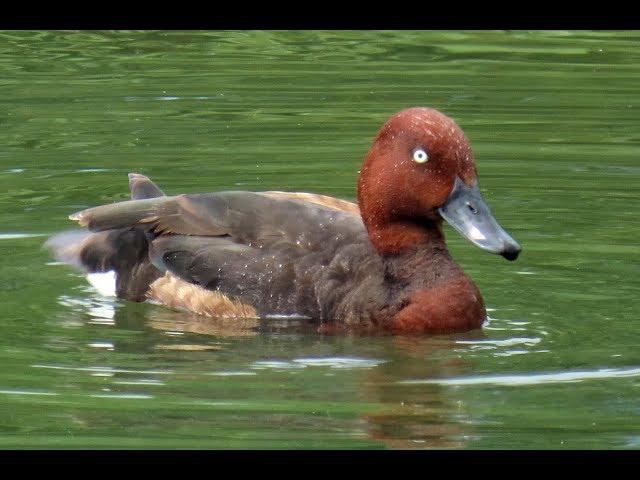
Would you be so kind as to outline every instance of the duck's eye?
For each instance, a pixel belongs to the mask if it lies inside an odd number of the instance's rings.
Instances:
[[[420,164],[424,163],[428,161],[428,156],[426,152],[422,149],[416,149],[413,153],[413,159],[416,163],[420,163]]]

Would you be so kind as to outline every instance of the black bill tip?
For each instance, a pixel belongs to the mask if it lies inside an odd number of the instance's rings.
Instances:
[[[505,259],[509,261],[513,261],[517,259],[521,251],[522,250],[520,246],[514,246],[506,249],[500,253]]]

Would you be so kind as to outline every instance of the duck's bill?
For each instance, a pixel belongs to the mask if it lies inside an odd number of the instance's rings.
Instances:
[[[475,245],[489,252],[501,255],[508,260],[516,260],[522,248],[497,222],[483,198],[478,185],[472,186],[466,185],[460,178],[456,177],[453,189],[445,204],[439,208],[440,215],[461,234]]]

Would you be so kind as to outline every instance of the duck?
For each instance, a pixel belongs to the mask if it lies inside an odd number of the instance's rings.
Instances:
[[[84,228],[54,235],[45,243],[59,261],[75,266],[88,275],[111,274],[115,296],[132,302],[150,302],[210,317],[246,319],[288,316],[312,319],[320,324],[401,334],[461,332],[481,328],[487,318],[483,297],[473,281],[454,260],[447,249],[442,222],[446,222],[478,248],[514,261],[522,248],[498,223],[481,194],[474,155],[468,139],[455,121],[432,107],[410,107],[393,114],[379,130],[361,168],[357,183],[357,203],[316,193],[273,191],[254,192],[229,190],[200,194],[167,195],[148,177],[138,173],[129,173],[130,200],[92,207],[68,216]]]

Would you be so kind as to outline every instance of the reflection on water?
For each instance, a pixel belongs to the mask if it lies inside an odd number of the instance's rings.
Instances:
[[[640,375],[640,368],[626,368],[620,369],[604,368],[593,371],[570,371],[551,373],[529,373],[521,375],[485,376],[438,379],[408,380],[397,382],[401,384],[429,384],[452,385],[460,386],[469,385],[488,384],[510,386],[530,385],[537,384],[563,382],[580,382],[585,380],[598,379],[614,379],[620,377],[635,377]]]
[[[158,309],[154,309],[152,318],[148,323],[152,328],[164,331],[171,335],[185,332],[197,334],[226,337],[234,337],[255,336],[257,333],[256,329],[259,325],[259,321],[254,319],[231,319],[213,318],[201,316],[185,312],[177,312],[168,310],[164,307],[159,307]]]
[[[229,370],[210,358],[196,367],[187,362],[185,371],[178,365],[162,370],[140,370],[115,366],[85,366],[34,364],[31,368],[83,373],[93,377],[108,377],[108,384],[102,384],[100,393],[90,393],[91,398],[147,400],[159,398],[172,383],[186,376],[208,383],[212,377],[229,378],[239,381],[246,377],[247,387],[260,385],[265,381],[290,381],[290,376],[306,371],[310,377],[320,376],[335,382],[346,373],[357,376],[352,394],[344,402],[357,402],[364,398],[369,406],[357,414],[353,433],[394,448],[458,448],[465,445],[465,438],[470,437],[469,428],[460,428],[459,424],[464,415],[462,403],[448,396],[445,387],[433,384],[428,390],[403,391],[395,388],[393,378],[423,374],[426,370],[435,375],[460,375],[469,371],[467,362],[449,357],[446,353],[464,344],[484,341],[482,331],[451,337],[415,338],[391,337],[392,357],[375,359],[367,354],[366,338],[331,336],[312,339],[312,346],[306,345],[302,348],[291,343],[305,338],[307,345],[310,338],[301,336],[298,322],[289,328],[280,324],[278,337],[286,339],[278,349],[268,348],[259,332],[259,322],[254,320],[240,324],[224,319],[216,319],[150,306],[145,311],[137,328],[157,330],[156,344],[145,348],[191,352],[213,351],[217,354],[238,355],[245,358],[244,362],[233,362],[234,370]],[[90,294],[80,297],[61,296],[60,303],[73,309],[74,316],[63,321],[68,328],[82,328],[82,324],[95,324],[95,318],[106,315],[110,321],[101,324],[113,328],[131,328],[129,306],[112,298]],[[107,352],[118,353],[117,341],[102,340],[87,345]],[[348,355],[332,355],[327,353],[341,346],[344,341],[349,341]],[[307,354],[325,342],[329,343],[330,350],[323,349],[315,357]],[[236,398],[234,402],[214,401],[215,406],[239,406]],[[243,339],[259,340],[253,346],[245,344]],[[136,318],[140,320],[140,312],[136,312]],[[183,343],[187,334],[189,343]]]
[[[498,329],[504,337],[496,338],[491,330],[437,337],[368,337],[307,334],[295,323],[288,328],[282,324],[265,336],[265,326],[254,320],[240,325],[224,319],[213,319],[151,305],[137,305],[102,296],[84,285],[77,296],[62,294],[58,300],[67,313],[58,320],[63,328],[81,333],[73,342],[82,342],[88,350],[81,360],[93,359],[90,364],[68,362],[31,364],[32,371],[47,371],[52,390],[2,389],[0,395],[63,398],[65,402],[85,402],[87,398],[118,402],[159,402],[159,408],[179,409],[204,408],[229,416],[224,427],[237,428],[238,414],[265,416],[270,426],[284,421],[283,413],[294,426],[299,422],[307,429],[341,431],[349,438],[374,445],[406,449],[465,448],[481,439],[483,431],[502,423],[478,415],[467,392],[459,387],[504,386],[511,387],[639,376],[640,370],[627,368],[512,375],[476,374],[478,354],[498,357],[519,348],[527,355],[545,350],[545,336],[529,329],[526,336],[518,336],[529,322],[513,321],[511,327]],[[96,416],[90,409],[69,416],[76,427],[96,428]],[[141,352],[160,352],[157,362],[161,368],[135,368]],[[305,385],[306,394],[301,398],[290,398],[293,386]],[[129,335],[121,339],[123,331],[148,333],[137,341],[132,341]],[[255,400],[245,392],[263,390],[262,400]],[[317,403],[331,391],[329,403]],[[60,343],[60,338],[50,338],[48,344]],[[340,391],[347,380],[350,386],[347,392]],[[340,418],[340,428],[333,423],[333,418]],[[502,324],[495,317],[491,325]]]
[[[28,233],[0,233],[0,240],[9,240],[25,238],[38,237],[42,237],[48,235],[46,234],[40,234],[36,233],[32,234]]]
[[[403,378],[424,374],[442,375],[463,374],[469,372],[471,365],[466,361],[449,354],[456,344],[455,339],[409,338],[396,337],[392,340],[396,351],[403,357],[368,373],[361,383],[366,396],[373,396],[385,407],[376,412],[364,413],[371,437],[392,448],[412,449],[435,448],[461,448],[466,445],[466,441],[472,434],[463,402],[451,395],[447,388],[440,385],[431,385],[427,388],[400,390],[393,386],[394,378]],[[463,334],[462,338],[471,338],[482,333]]]
[[[0,394],[13,395],[42,395],[51,396],[58,395],[58,393],[52,392],[29,391],[21,390],[0,390]]]

